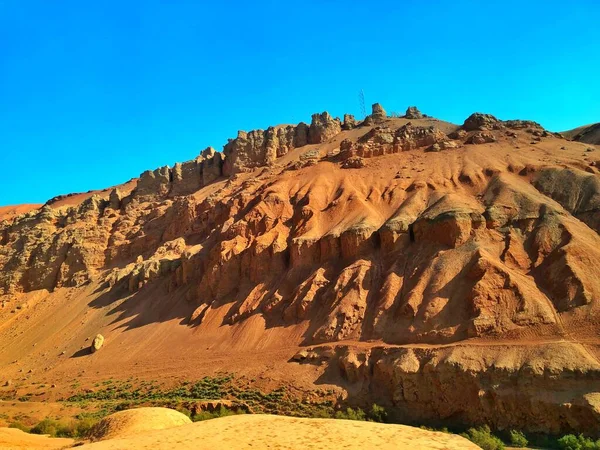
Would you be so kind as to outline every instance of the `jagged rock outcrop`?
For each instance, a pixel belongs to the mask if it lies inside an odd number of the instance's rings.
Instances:
[[[481,132],[476,132],[469,136],[465,143],[468,144],[481,144],[495,142],[496,140],[495,136],[492,133],[480,131]]]
[[[340,153],[343,159],[358,157],[367,158],[406,151],[424,147],[429,147],[437,143],[446,141],[446,135],[440,130],[433,126],[425,127],[414,127],[411,122],[394,130],[388,127],[380,126],[376,126],[358,139],[356,143],[346,140],[340,144]],[[453,145],[448,145],[449,149]]]
[[[346,169],[353,168],[355,169],[364,167],[365,166],[365,162],[364,161],[361,157],[353,156],[344,160],[341,166],[341,167]]]
[[[327,141],[341,132],[341,123],[339,118],[332,118],[327,111],[320,114],[313,114],[311,123],[308,132],[308,144],[319,144]]]
[[[278,127],[270,127],[266,130],[254,130],[247,133],[242,131],[238,131],[238,137],[232,140],[224,146],[223,152],[226,158],[224,163],[223,172],[224,176],[229,176],[239,172],[247,171],[255,168],[273,164],[278,158],[284,155],[292,149],[298,146],[305,145],[306,139],[306,128],[302,124],[297,127],[292,126]]]
[[[478,113],[474,113],[466,119],[462,126],[464,130],[469,131],[483,130],[492,129],[496,125],[500,123],[500,121],[492,115],[488,114]]]
[[[293,147],[298,148],[308,144],[309,125],[301,121],[296,127],[293,142]]]
[[[448,135],[449,138],[455,140],[461,140],[467,137],[469,135],[468,134],[465,130],[461,129],[457,129],[449,134]]]
[[[168,196],[183,196],[188,195],[217,180],[222,175],[223,169],[223,155],[212,148],[208,147],[194,160],[181,163],[176,163],[172,169],[167,166],[156,169],[153,171],[147,171],[141,174],[134,192],[134,197],[152,197],[156,198]]]
[[[378,103],[374,103],[372,106],[372,112],[370,118],[376,123],[386,119],[387,118],[387,114],[382,105]]]
[[[203,184],[202,179],[202,159],[199,157],[194,160],[183,163],[176,163],[172,170],[171,176],[172,180],[169,191],[173,195],[184,195],[199,190]]]
[[[403,151],[430,146],[437,142],[442,141],[446,138],[445,134],[434,126],[424,127],[416,127],[409,123],[398,129],[396,133],[396,143]]]
[[[121,208],[122,195],[119,189],[117,188],[116,188],[111,191],[109,198],[109,207],[116,210]]]
[[[426,151],[431,152],[438,152],[444,150],[459,148],[460,144],[452,140],[442,140],[440,141],[435,143],[430,146],[426,149]]]
[[[240,172],[244,172],[258,167],[267,166],[275,163],[276,159],[282,157],[294,148],[298,148],[308,144],[317,144],[325,142],[341,132],[342,124],[338,118],[333,118],[326,112],[319,114],[313,114],[310,126],[302,122],[296,126],[270,127],[266,130],[255,130],[247,133],[242,131],[238,131],[238,137],[229,141],[224,148],[225,161],[223,167],[223,175],[230,176]],[[354,127],[354,120],[351,115],[345,118],[347,127]]]
[[[201,153],[200,157],[203,158],[201,168],[202,182],[202,186],[206,186],[214,182],[221,177],[223,169],[224,160],[223,153],[216,152],[213,148],[209,147]]]
[[[293,149],[310,144],[320,144],[328,141],[343,130],[354,129],[358,125],[353,115],[345,114],[343,124],[339,118],[334,118],[327,112],[312,114],[311,126],[302,122],[295,126],[286,126],[270,127],[265,130],[239,131],[237,137],[228,141],[221,154],[208,147],[196,160],[176,164],[173,169],[166,167],[144,172],[140,177],[135,194],[141,196],[187,195],[214,181],[221,175],[228,177],[241,172],[247,172],[260,167],[272,165],[280,158]],[[373,113],[369,118],[378,122],[387,116],[380,104],[373,104]]]
[[[503,125],[508,128],[515,129],[532,129],[543,130],[543,127],[538,123],[533,121],[521,120],[506,120],[508,121],[503,121]]]
[[[342,127],[343,130],[349,130],[354,128],[358,125],[353,115],[349,114],[344,114],[344,117]]]
[[[9,294],[24,290],[28,291],[42,289],[52,290],[64,286],[80,286],[90,281],[96,272],[105,262],[104,254],[99,250],[106,245],[110,232],[107,228],[112,219],[104,218],[104,211],[108,203],[97,196],[92,196],[76,207],[63,212],[54,211],[50,206],[45,206],[41,210],[22,217],[3,230],[5,244],[11,247],[5,247],[0,251],[6,273],[0,280],[0,289]],[[30,232],[25,236],[20,236],[24,229]]]
[[[407,109],[404,117],[407,119],[420,119],[424,118],[424,116],[419,110],[416,106],[409,106]]]
[[[171,180],[171,169],[167,166],[152,170],[145,171],[141,174],[135,190],[135,194],[140,197],[147,196],[164,196],[169,193]]]

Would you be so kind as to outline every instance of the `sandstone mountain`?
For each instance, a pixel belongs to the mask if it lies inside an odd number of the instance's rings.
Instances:
[[[35,366],[27,382],[69,380],[79,373],[78,381],[135,374],[161,378],[202,376],[224,370],[309,390],[321,385],[338,388],[342,400],[359,406],[375,401],[403,421],[438,420],[554,433],[600,429],[599,305],[600,301],[600,161],[592,145],[569,141],[531,121],[498,119],[490,114],[474,113],[461,126],[430,118],[411,106],[405,117],[390,118],[378,103],[363,122],[347,114],[343,121],[324,112],[303,123],[238,133],[220,152],[208,147],[195,160],[146,172],[124,186],[54,202],[0,221],[0,376],[10,379]],[[102,350],[90,356],[88,338],[100,333],[106,338]]]

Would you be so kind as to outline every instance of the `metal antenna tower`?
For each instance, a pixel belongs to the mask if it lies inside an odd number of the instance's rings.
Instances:
[[[359,103],[360,109],[362,116],[362,118],[365,118],[366,116],[365,100],[364,95],[364,91],[361,89],[359,93]]]

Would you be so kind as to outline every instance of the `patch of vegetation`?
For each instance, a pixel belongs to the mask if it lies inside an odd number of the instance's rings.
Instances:
[[[368,413],[360,408],[353,409],[349,407],[344,410],[340,410],[336,411],[334,415],[329,417],[332,417],[338,419],[347,420],[368,421],[384,423],[387,419],[387,411],[382,407],[374,403]]]
[[[9,428],[13,428],[18,429],[25,432],[30,432],[30,428],[18,421],[16,421],[9,424]]]
[[[485,425],[478,428],[469,428],[466,433],[462,433],[461,436],[463,436],[482,448],[484,450],[504,450],[505,446],[503,442],[499,438],[492,434],[489,426]]]
[[[97,390],[92,390],[71,396],[67,400],[71,402],[89,401],[128,400],[145,400],[149,401],[163,399],[187,399],[204,400],[209,399],[214,400],[223,398],[225,394],[223,387],[234,378],[230,375],[218,377],[206,377],[193,384],[187,383],[173,389],[162,391],[154,384],[143,383],[140,387],[133,389],[132,384],[128,383],[122,384],[116,383],[111,380],[104,381],[102,385],[107,387]]]
[[[245,414],[245,412],[241,410],[234,411],[225,407],[221,405],[220,408],[213,412],[205,411],[200,412],[195,414],[191,416],[192,421],[195,422],[213,419],[216,418],[230,416],[232,415]]]
[[[429,431],[440,432],[450,434],[456,434],[452,432],[448,430],[449,429],[445,427],[441,428],[434,428],[425,426],[421,426],[418,428]]]
[[[113,409],[106,408],[102,408],[102,409],[91,412],[84,412],[77,415],[74,417],[78,420],[84,420],[88,419],[96,422],[100,420],[108,415],[114,413]]]
[[[55,420],[47,418],[43,420],[33,427],[30,431],[32,434],[49,435],[53,437],[57,436],[60,428],[64,425]]]
[[[561,437],[557,442],[558,448],[562,450],[600,450],[600,440],[595,441],[582,435],[576,436],[571,434]]]
[[[369,417],[372,421],[376,422],[385,423],[387,419],[387,411],[382,407],[374,403],[371,408],[370,412],[369,413]]]
[[[70,437],[78,437],[80,438],[87,437],[93,427],[100,420],[92,417],[85,417],[76,421],[74,428],[75,433]]]
[[[191,397],[205,399],[221,399],[224,395],[223,387],[229,383],[234,378],[230,375],[219,377],[214,378],[210,377],[206,377],[189,387],[189,393]],[[184,388],[188,388],[188,386],[184,386]]]
[[[97,419],[89,417],[85,417],[78,420],[61,421],[48,418],[43,420],[28,431],[33,434],[48,435],[52,437],[85,438],[89,433],[92,427],[97,423]]]
[[[528,443],[528,441],[523,433],[523,432],[515,430],[510,430],[509,432],[510,442],[511,446],[520,448],[527,447]]]
[[[337,419],[365,421],[367,418],[365,413],[362,409],[358,408],[355,410],[349,407],[344,411],[340,410],[336,412],[334,417]]]

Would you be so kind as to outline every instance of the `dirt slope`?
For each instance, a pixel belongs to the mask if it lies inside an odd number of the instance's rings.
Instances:
[[[37,204],[23,204],[25,205],[3,206],[0,207],[0,221],[8,221],[18,216],[29,212],[37,209],[43,205]]]
[[[441,420],[552,432],[593,430],[600,426],[600,368],[598,348],[600,281],[600,183],[597,158],[588,144],[568,141],[528,121],[503,121],[477,113],[458,126],[430,118],[387,118],[374,108],[374,114],[361,124],[316,113],[311,123],[241,133],[226,145],[224,155],[207,148],[196,160],[143,173],[132,192],[112,191],[103,196],[92,196],[69,208],[48,206],[0,225],[0,300],[0,377],[20,382],[0,389],[3,395],[19,395],[36,381],[58,385],[40,397],[51,400],[68,395],[72,383],[91,388],[100,379],[136,376],[171,383],[226,371],[271,385],[287,384],[306,391],[318,387],[336,389],[343,401],[367,407],[375,400],[399,420]],[[103,349],[92,355],[86,349],[97,332],[106,338]]]
[[[600,145],[600,123],[593,124],[576,128],[562,133],[566,138],[577,141],[596,145]]]

